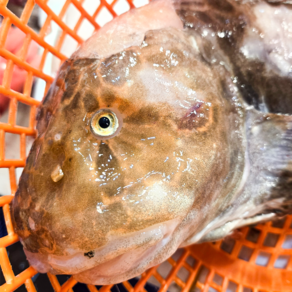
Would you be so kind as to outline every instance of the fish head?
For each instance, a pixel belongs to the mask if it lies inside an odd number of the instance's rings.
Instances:
[[[174,28],[148,32],[140,46],[132,47],[105,58],[73,58],[64,63],[54,83],[42,104],[38,116],[38,134],[28,158],[13,205],[13,217],[15,228],[31,260],[39,270],[72,273],[81,272],[115,259],[127,253],[139,250],[139,254],[134,256],[135,261],[143,256],[148,263],[168,253],[161,251],[191,209],[199,209],[207,205],[211,207],[217,204],[214,189],[228,174],[232,163],[228,159],[228,116],[232,110],[223,95],[222,81],[199,55],[192,37]],[[38,266],[33,259],[40,261],[39,256],[46,257],[44,268]],[[129,264],[123,271],[135,270],[138,274],[137,264]],[[175,251],[178,246],[174,244],[167,249]],[[72,257],[78,262],[72,267]]]

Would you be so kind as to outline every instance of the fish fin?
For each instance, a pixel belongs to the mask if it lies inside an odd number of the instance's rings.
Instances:
[[[292,212],[292,115],[276,114],[269,113],[264,114],[252,109],[247,110],[247,152],[250,171],[241,196],[249,198],[254,206],[257,214],[273,213],[277,216]]]
[[[230,235],[233,230],[244,226],[256,224],[272,220],[290,213],[292,213],[292,115],[277,114],[269,113],[265,114],[256,110],[252,107],[247,107],[246,113],[245,158],[245,167],[239,187],[232,196],[225,196],[226,201],[221,204],[221,208],[215,211],[217,214],[211,222],[202,230],[191,235],[181,246],[208,241],[214,241]]]
[[[237,211],[234,217],[238,217],[236,219],[228,221],[224,224],[218,227],[211,230],[205,230],[199,239],[196,235],[187,239],[181,246],[181,247],[196,243],[210,242],[220,240],[225,238],[227,239],[229,238],[238,239],[242,236],[241,231],[237,229],[248,225],[252,225],[269,221],[274,218],[274,213],[256,215],[248,218],[240,217],[241,213]],[[216,224],[216,220],[214,220],[214,225]]]
[[[270,4],[292,4],[292,1],[290,0],[266,0],[266,2],[268,2]]]

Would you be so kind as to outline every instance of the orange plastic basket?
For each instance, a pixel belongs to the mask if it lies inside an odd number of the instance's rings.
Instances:
[[[35,114],[39,102],[30,96],[34,79],[40,79],[46,81],[46,92],[53,81],[53,77],[44,73],[43,68],[47,57],[51,54],[62,62],[67,58],[61,51],[67,36],[73,39],[79,44],[84,41],[79,32],[80,27],[84,21],[89,22],[95,30],[99,29],[97,18],[103,9],[113,17],[117,16],[116,8],[119,2],[126,1],[129,8],[134,8],[137,0],[101,0],[96,9],[86,9],[85,0],[66,0],[59,13],[55,14],[50,7],[50,2],[55,0],[28,0],[19,18],[7,8],[8,0],[0,0],[0,13],[3,17],[0,32],[0,56],[7,60],[6,67],[0,89],[0,94],[10,97],[8,121],[0,123],[0,169],[6,169],[9,176],[11,195],[0,197],[0,205],[3,210],[8,235],[0,238],[0,263],[5,282],[0,287],[0,292],[7,291],[26,291],[33,292],[38,291],[32,279],[38,272],[31,267],[24,269],[16,275],[16,270],[10,260],[10,256],[6,248],[13,245],[19,240],[12,227],[9,205],[17,188],[17,169],[24,167],[26,158],[26,145],[27,137],[34,137],[36,133],[35,126]],[[152,268],[141,275],[134,286],[128,281],[122,283],[123,289],[130,292],[139,291],[147,291],[146,283],[151,283],[159,287],[160,291],[166,291],[177,292],[181,291],[232,292],[285,292],[292,291],[292,264],[291,260],[292,250],[292,216],[288,216],[279,221],[242,229],[236,233],[237,239],[233,236],[222,241],[197,245],[178,250],[173,256],[159,266]],[[16,26],[26,35],[21,49],[15,55],[5,48],[5,44],[8,33],[12,25]],[[5,140],[8,134],[18,135],[20,143],[18,159],[10,159],[5,156]],[[41,29],[38,34],[27,25],[35,5],[39,6],[47,16]],[[38,69],[25,62],[26,55],[31,41],[35,41],[43,50]],[[55,275],[47,274],[52,287],[52,291],[74,291],[77,283],[71,276],[62,286]],[[26,79],[22,92],[17,92],[11,89],[11,84],[14,66],[23,69],[26,73]],[[30,113],[27,125],[17,124],[17,109],[20,102],[30,107]],[[57,24],[61,32],[55,46],[46,42],[45,37],[50,29],[51,22]],[[72,29],[63,20],[68,8],[73,5],[79,12],[79,16]],[[110,291],[114,285],[104,286],[100,288],[87,284],[88,291]]]

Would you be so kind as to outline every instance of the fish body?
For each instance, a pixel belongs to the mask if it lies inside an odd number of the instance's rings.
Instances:
[[[251,71],[255,61],[250,57],[252,48],[245,33],[257,25],[256,9],[260,4],[269,9],[283,9],[291,16],[291,7],[282,4],[275,7],[260,1],[249,2],[217,1],[176,2],[175,9],[170,2],[158,1],[123,15],[107,25],[85,43],[63,64],[38,113],[38,136],[32,147],[12,205],[12,215],[14,227],[21,240],[31,265],[39,271],[60,274],[73,274],[77,281],[93,284],[107,284],[120,282],[135,276],[169,257],[180,247],[199,242],[215,240],[229,235],[235,228],[271,219],[291,212],[292,119],[288,105],[282,113],[282,102],[291,99],[289,83],[291,79],[289,66],[291,59],[287,53],[291,44],[291,35],[279,42],[285,49],[274,52],[268,40],[270,50],[281,62],[275,62],[275,56],[266,55],[266,62],[260,60],[263,71],[280,80],[284,79],[278,99],[273,95],[267,101],[264,83],[254,82],[259,71]],[[263,44],[261,53],[265,52],[266,40],[259,32],[251,39]]]

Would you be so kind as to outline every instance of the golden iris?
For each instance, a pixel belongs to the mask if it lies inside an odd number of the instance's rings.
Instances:
[[[116,132],[119,127],[119,122],[117,117],[115,113],[108,109],[101,109],[92,116],[90,127],[92,132],[96,135],[100,137],[107,137],[112,135]]]

